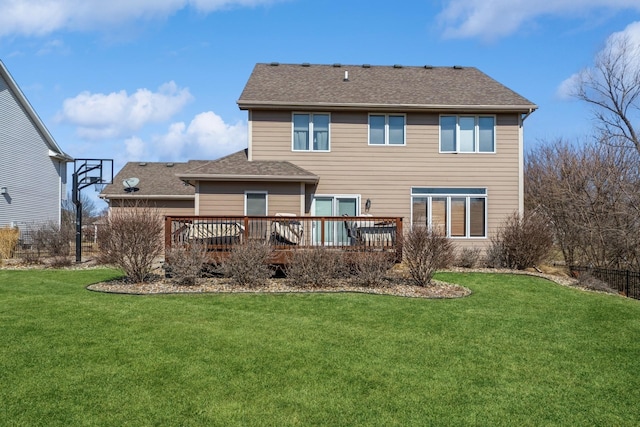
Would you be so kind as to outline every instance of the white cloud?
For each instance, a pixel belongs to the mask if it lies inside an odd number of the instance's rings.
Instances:
[[[630,9],[640,11],[640,2],[636,0],[565,0],[543,1],[519,0],[448,0],[444,10],[437,16],[440,23],[444,28],[444,37],[461,38],[478,37],[491,40],[510,35],[526,24],[538,18],[546,16],[574,17],[585,16],[603,10],[614,11]]]
[[[148,123],[167,121],[193,99],[187,88],[181,89],[172,81],[161,86],[156,93],[146,89],[139,89],[129,96],[124,90],[107,94],[98,93],[94,94],[87,91],[81,93],[74,98],[66,99],[63,103],[63,110],[57,117],[59,121],[73,124],[78,126],[78,135],[84,138],[91,139],[113,138],[131,133],[140,129]]]
[[[183,122],[172,123],[166,134],[153,137],[151,143],[146,145],[163,160],[183,161],[190,159],[214,159],[226,154],[239,150],[247,146],[247,124],[240,121],[235,124],[226,124],[221,117],[208,110],[195,116],[188,126]]]
[[[175,122],[169,126],[166,133],[161,135],[155,135],[146,140],[136,136],[128,138],[124,141],[125,148],[124,153],[119,160],[123,163],[130,161],[176,161],[199,160],[212,160],[247,147],[247,126],[245,122],[240,121],[235,124],[228,124],[219,116],[213,112],[209,111],[196,115],[188,125],[184,122]]]
[[[156,19],[166,17],[184,8],[190,8],[203,13],[207,13],[232,6],[254,6],[273,3],[280,0],[114,0],[0,0],[0,37],[15,34],[39,36],[49,34],[59,29],[82,30],[97,30],[139,19]]]
[[[143,140],[138,137],[134,136],[134,137],[129,138],[124,141],[125,145],[126,159],[129,161],[144,160],[147,154],[145,145]]]

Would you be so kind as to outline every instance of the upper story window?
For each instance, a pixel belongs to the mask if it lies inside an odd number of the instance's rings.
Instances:
[[[495,116],[452,116],[444,115],[440,117],[440,152],[465,153],[495,153]]]
[[[369,145],[405,145],[405,115],[381,114],[369,114]]]
[[[293,113],[293,136],[292,149],[295,151],[330,151],[330,146],[329,129],[330,115],[323,113]]]

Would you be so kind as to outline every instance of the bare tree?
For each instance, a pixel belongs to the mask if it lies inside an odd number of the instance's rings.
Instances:
[[[634,43],[627,35],[615,34],[610,39],[607,45],[596,57],[593,67],[585,69],[578,74],[572,95],[577,98],[590,104],[593,108],[593,113],[599,133],[600,142],[607,144],[631,147],[640,155],[640,138],[637,130],[634,126],[634,121],[640,117],[640,45]]]
[[[596,266],[640,269],[640,195],[637,190],[640,184],[640,158],[635,152],[624,148],[596,143],[570,144],[566,141],[558,140],[542,145],[528,154],[525,166],[525,197],[527,209],[541,210],[550,220],[555,240],[568,264],[588,264]]]

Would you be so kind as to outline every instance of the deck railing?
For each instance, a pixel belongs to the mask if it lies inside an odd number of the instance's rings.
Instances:
[[[297,216],[277,215],[275,216],[197,216],[165,217],[165,247],[169,248],[179,245],[187,245],[195,243],[206,245],[208,251],[217,256],[223,255],[236,245],[251,241],[260,241],[267,242],[277,251],[288,251],[306,248],[323,247],[353,251],[379,250],[396,252],[396,259],[401,260],[402,217],[346,216]]]

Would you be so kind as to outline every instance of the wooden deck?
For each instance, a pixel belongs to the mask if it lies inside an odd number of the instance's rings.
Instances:
[[[197,216],[165,217],[165,248],[196,243],[205,244],[213,262],[228,255],[234,246],[252,241],[262,241],[272,246],[274,250],[274,264],[286,264],[291,251],[321,247],[352,252],[375,250],[393,252],[398,263],[402,258],[402,217],[383,217],[363,216],[355,217],[341,216],[311,217],[313,216],[278,216]]]

